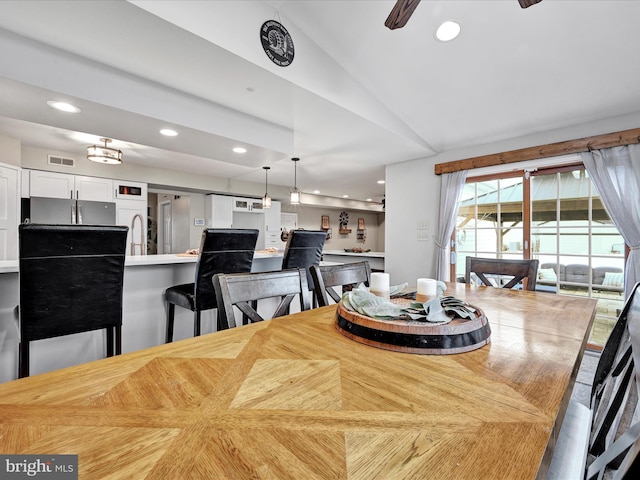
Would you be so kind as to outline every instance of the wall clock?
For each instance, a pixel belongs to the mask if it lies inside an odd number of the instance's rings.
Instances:
[[[291,37],[285,27],[275,20],[271,20],[263,23],[260,32],[260,37],[263,49],[271,61],[277,65],[283,67],[289,66],[292,62],[294,58],[295,48]]]

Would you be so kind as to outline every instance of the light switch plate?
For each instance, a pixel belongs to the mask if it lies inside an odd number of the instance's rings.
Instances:
[[[197,218],[195,219],[194,220],[194,225],[197,226],[203,226],[205,225],[205,221],[206,220]]]

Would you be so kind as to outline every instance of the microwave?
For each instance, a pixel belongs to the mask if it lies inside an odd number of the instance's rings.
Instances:
[[[115,199],[123,199],[147,201],[147,185],[143,183],[133,182],[115,182]]]

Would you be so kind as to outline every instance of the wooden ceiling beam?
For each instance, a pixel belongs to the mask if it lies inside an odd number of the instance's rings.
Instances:
[[[627,130],[550,144],[543,145],[465,159],[435,165],[435,175],[458,171],[520,162],[583,152],[592,150],[640,143],[640,128]]]

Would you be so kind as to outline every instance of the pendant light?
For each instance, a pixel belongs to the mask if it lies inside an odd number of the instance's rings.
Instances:
[[[263,198],[262,199],[262,205],[263,209],[270,208],[271,208],[271,203],[272,203],[271,199],[268,195],[268,184],[267,180],[268,176],[268,172],[270,168],[269,166],[264,166],[263,168],[265,171],[265,194]]]
[[[300,192],[297,188],[297,163],[301,160],[296,157],[291,159],[294,163],[294,188],[292,192],[291,190],[290,197],[290,202],[292,205],[296,205],[300,204]]]
[[[117,164],[122,164],[122,151],[118,149],[108,147],[107,144],[111,142],[111,139],[104,138],[100,138],[100,142],[104,142],[104,146],[99,146],[93,145],[87,147],[87,159],[98,163]]]

